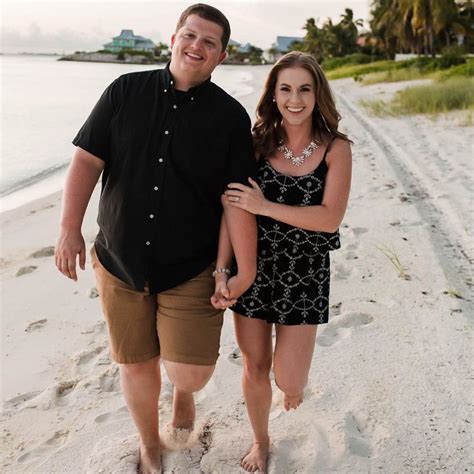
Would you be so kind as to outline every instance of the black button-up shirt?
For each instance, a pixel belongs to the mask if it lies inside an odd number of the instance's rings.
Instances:
[[[99,230],[95,245],[99,260],[108,271],[137,290],[143,290],[147,283],[151,293],[163,291],[184,282],[203,271],[216,258],[222,209],[220,198],[229,181],[247,184],[249,175],[256,180],[256,163],[253,151],[250,119],[244,108],[223,90],[209,80],[184,92],[175,90],[168,65],[165,69],[131,73],[119,77],[104,92],[72,143],[105,161],[98,218]]]

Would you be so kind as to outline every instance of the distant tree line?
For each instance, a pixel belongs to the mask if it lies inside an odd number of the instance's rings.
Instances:
[[[354,18],[353,11],[347,7],[336,24],[329,18],[320,27],[314,18],[309,18],[303,28],[306,32],[303,42],[293,43],[289,49],[310,52],[320,61],[361,53],[380,57],[393,58],[396,53],[413,53],[433,56],[457,43],[459,35],[463,37],[463,47],[465,53],[474,51],[473,30],[473,8],[472,1],[457,3],[453,0],[373,0],[371,7],[370,31],[360,34],[357,29],[363,26],[363,20]]]

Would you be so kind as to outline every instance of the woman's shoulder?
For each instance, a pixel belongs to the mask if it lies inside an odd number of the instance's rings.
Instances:
[[[328,163],[333,159],[337,157],[344,157],[349,158],[352,156],[351,149],[351,142],[342,138],[336,136],[330,140],[328,145],[329,149],[328,150],[327,159]]]

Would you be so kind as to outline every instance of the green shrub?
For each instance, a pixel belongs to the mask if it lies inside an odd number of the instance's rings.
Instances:
[[[348,55],[343,57],[339,57],[327,59],[322,62],[322,66],[325,71],[333,70],[340,67],[348,65],[365,64],[373,62],[373,58],[369,55],[364,54],[360,53],[354,53],[356,54]]]
[[[455,66],[443,71],[440,71],[436,76],[436,80],[443,81],[455,77],[474,77],[474,60],[468,60],[466,63]]]

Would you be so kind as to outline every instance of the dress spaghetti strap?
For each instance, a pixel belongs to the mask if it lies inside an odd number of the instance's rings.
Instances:
[[[323,159],[322,161],[326,161],[326,157],[336,137],[333,136],[327,146],[324,154]]]

